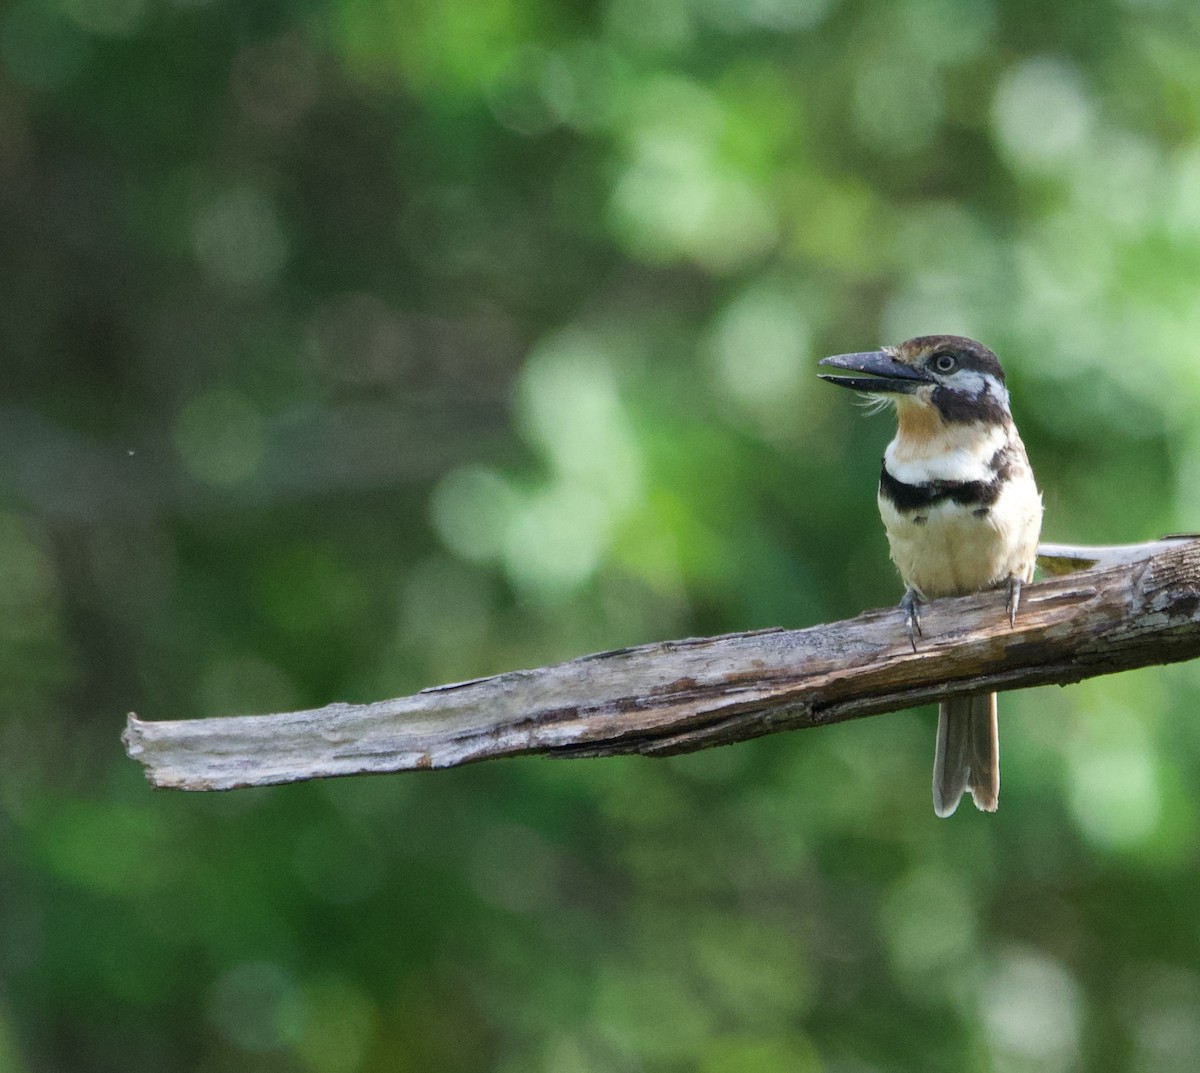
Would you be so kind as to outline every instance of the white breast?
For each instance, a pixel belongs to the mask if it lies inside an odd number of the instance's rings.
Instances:
[[[885,449],[884,460],[889,472],[902,483],[916,485],[933,480],[952,481],[986,481],[992,477],[989,465],[996,453],[1008,442],[1009,430],[998,424],[982,429],[977,425],[957,425],[942,428],[937,436],[919,440],[897,436]]]
[[[1031,580],[1042,519],[1042,500],[1030,471],[1025,466],[1014,472],[996,502],[983,514],[947,499],[927,509],[902,514],[882,495],[878,501],[888,537],[892,557],[905,584],[926,599],[967,593],[995,587],[1014,575],[1025,581]],[[988,474],[977,474],[938,479],[987,480]],[[909,483],[931,480],[927,469]],[[889,470],[900,480],[906,479],[889,466]]]

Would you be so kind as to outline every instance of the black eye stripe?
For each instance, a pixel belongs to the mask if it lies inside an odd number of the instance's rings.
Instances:
[[[937,370],[944,373],[948,373],[958,366],[958,360],[953,354],[943,353],[934,356],[932,363]]]
[[[901,344],[898,349],[914,356],[919,355],[924,368],[947,376],[934,366],[933,361],[938,356],[947,355],[955,359],[955,366],[950,372],[960,369],[977,371],[993,377],[1000,384],[1004,384],[1004,374],[996,355],[981,343],[965,337],[949,335],[928,335],[913,338]]]

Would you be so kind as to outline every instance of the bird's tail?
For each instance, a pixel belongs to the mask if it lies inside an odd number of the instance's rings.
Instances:
[[[989,693],[966,697],[956,697],[940,704],[933,781],[934,810],[940,818],[954,813],[965,790],[969,789],[977,809],[989,812],[997,810],[999,788],[999,750],[996,693]]]

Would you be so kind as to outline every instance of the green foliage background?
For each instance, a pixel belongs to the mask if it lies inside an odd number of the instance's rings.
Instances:
[[[507,761],[463,770],[208,796],[152,793],[117,743],[126,711],[155,719],[268,711],[396,696],[435,684],[655,639],[830,620],[899,598],[872,495],[887,427],[814,378],[818,357],[941,330],[982,337],[1006,360],[1019,423],[1046,494],[1048,539],[1116,543],[1200,526],[1200,11],[1186,0],[599,0],[277,0],[18,0],[0,16],[0,1071],[692,1071],[1190,1071],[1200,1067],[1197,668],[1175,667],[1004,697],[1002,810],[935,821],[929,799],[931,712],[904,713],[667,761]]]

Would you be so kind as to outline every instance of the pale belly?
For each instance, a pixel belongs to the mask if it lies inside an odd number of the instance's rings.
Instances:
[[[948,500],[918,511],[901,513],[887,500],[880,497],[880,509],[886,529],[892,557],[905,584],[926,600],[978,591],[1002,585],[1011,575],[1028,582],[1032,577],[1042,518],[1042,502],[1031,478],[1014,480],[996,502],[987,511],[976,511]]]

